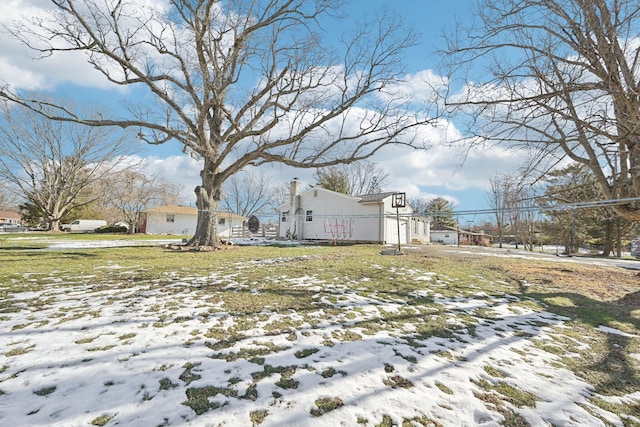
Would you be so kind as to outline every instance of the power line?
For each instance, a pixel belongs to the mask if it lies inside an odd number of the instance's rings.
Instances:
[[[634,202],[640,202],[640,197],[635,197],[631,198],[608,200],[588,201],[553,205],[547,205],[517,206],[501,208],[492,208],[476,210],[452,211],[451,214],[461,216],[487,214],[494,214],[503,211],[516,211],[529,212],[552,211],[558,211],[578,209],[584,209],[602,207],[624,204],[628,204]],[[432,212],[436,214],[444,213],[445,212]]]
[[[589,201],[551,205],[542,205],[520,206],[516,205],[512,207],[453,211],[426,211],[428,212],[399,213],[399,217],[404,218],[432,217],[443,216],[449,216],[453,217],[460,216],[495,214],[499,212],[532,212],[555,211],[566,211],[580,209],[586,209],[611,206],[636,202],[640,202],[640,197],[622,199]],[[390,218],[396,218],[396,212],[390,210],[382,213],[360,213],[356,214],[342,213],[305,213],[292,214],[286,213],[285,217],[291,217],[311,222],[315,220],[367,219]]]

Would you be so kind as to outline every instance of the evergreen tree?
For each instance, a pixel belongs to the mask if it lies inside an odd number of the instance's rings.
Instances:
[[[428,202],[427,206],[428,212],[431,215],[433,223],[435,227],[440,227],[445,226],[454,227],[458,224],[454,217],[453,210],[453,206],[452,202],[442,197],[436,197]]]

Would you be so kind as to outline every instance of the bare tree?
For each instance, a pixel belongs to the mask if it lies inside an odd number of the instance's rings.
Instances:
[[[495,216],[498,233],[498,239],[499,247],[503,248],[504,233],[505,227],[508,221],[507,207],[508,191],[509,186],[507,177],[497,175],[490,178],[490,188],[485,195],[487,201]]]
[[[342,0],[176,0],[148,4],[143,9],[136,0],[105,1],[97,0],[51,0],[53,10],[49,17],[24,20],[11,28],[11,33],[36,52],[46,57],[66,51],[86,52],[88,62],[109,81],[117,85],[139,87],[147,90],[144,104],[129,106],[127,118],[88,118],[63,107],[49,117],[58,120],[70,120],[94,126],[117,126],[140,129],[139,138],[151,144],[160,144],[172,140],[180,141],[187,153],[203,160],[202,183],[195,188],[198,217],[196,232],[189,243],[193,245],[215,245],[217,241],[217,208],[222,196],[223,183],[248,165],[277,162],[296,167],[317,168],[366,159],[388,144],[420,146],[416,139],[417,127],[427,122],[422,113],[407,112],[408,100],[395,86],[404,75],[401,65],[403,51],[415,42],[415,34],[396,17],[386,14],[375,22],[363,23],[338,39],[339,48],[329,46],[322,22],[337,17]],[[0,95],[41,112],[42,104],[39,100],[26,98],[5,88]]]
[[[146,176],[142,172],[132,169],[128,170],[121,170],[109,176],[103,183],[109,187],[109,196],[106,200],[107,204],[115,209],[122,220],[126,221],[129,225],[129,233],[135,233],[140,214],[146,209],[155,205],[175,203],[175,187],[158,176]]]
[[[263,172],[251,173],[247,171],[243,171],[232,176],[225,182],[222,200],[222,205],[223,209],[237,214],[246,217],[253,215],[266,215],[273,216],[276,206],[275,195],[278,190],[271,182],[271,178]]]
[[[518,188],[518,199],[517,201],[518,215],[521,227],[520,232],[521,239],[525,250],[534,251],[534,245],[537,243],[540,232],[540,214],[538,206],[542,195],[539,188],[529,182],[525,182]]]
[[[637,39],[640,32],[640,3],[636,0],[479,0],[474,11],[475,21],[466,27],[460,27],[448,40],[447,58],[451,67],[451,93],[447,101],[455,114],[465,113],[470,119],[464,135],[473,143],[501,143],[532,150],[532,165],[543,173],[554,167],[560,160],[567,157],[590,168],[605,198],[622,202],[611,206],[619,215],[630,220],[640,220],[640,204],[635,200],[640,194],[640,46]],[[453,93],[459,83],[465,88]]]
[[[17,202],[15,193],[9,190],[10,186],[9,186],[4,183],[0,183],[0,210],[6,210],[8,211],[13,210],[17,210],[18,202]]]
[[[122,136],[114,136],[112,130],[105,128],[94,128],[66,122],[54,122],[31,110],[14,104],[10,109],[6,104],[0,113],[0,176],[18,198],[24,199],[35,209],[40,211],[48,224],[48,230],[57,231],[62,217],[70,210],[91,203],[101,195],[87,190],[117,165],[122,156],[130,152],[131,146]]]
[[[429,199],[422,197],[408,197],[407,202],[411,207],[416,214],[425,215],[429,215],[429,209],[428,205],[429,203]]]
[[[383,168],[377,166],[375,162],[368,160],[363,160],[352,163],[333,166],[317,169],[314,176],[318,184],[325,188],[330,190],[352,195],[359,195],[381,193],[383,187],[386,183],[389,175]]]

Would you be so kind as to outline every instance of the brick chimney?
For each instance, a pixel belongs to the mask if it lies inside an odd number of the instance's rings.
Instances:
[[[298,178],[294,178],[290,184],[290,194],[289,213],[287,221],[287,227],[288,235],[292,239],[296,240],[299,238],[298,233],[297,227],[298,223],[298,219],[297,212],[300,206],[301,183]]]

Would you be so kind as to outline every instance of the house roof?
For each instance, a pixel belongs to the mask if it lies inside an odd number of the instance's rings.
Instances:
[[[474,235],[491,237],[483,232],[477,233],[479,232],[474,232],[472,231],[454,227],[442,225],[439,225],[434,228],[432,226],[431,231],[431,233],[446,232],[458,232],[461,234]]]
[[[17,212],[9,211],[0,211],[0,218],[10,219],[8,218],[15,219],[21,219],[21,214]]]
[[[357,196],[356,197],[360,199],[360,203],[377,202],[378,202],[382,201],[388,197],[392,196],[393,194],[397,194],[397,192],[384,192],[382,193],[368,194]]]
[[[322,191],[334,195],[338,197],[347,198],[357,202],[359,198],[347,194],[336,192],[332,190],[326,189],[320,186],[313,186],[300,194],[301,197],[313,191]],[[288,201],[276,207],[276,210],[281,211],[289,208],[290,201]]]
[[[174,205],[164,205],[147,209],[143,212],[150,213],[164,213],[173,214],[192,215],[196,216],[198,213],[197,207],[190,206]],[[234,213],[222,211],[216,211],[220,214],[226,218],[241,219],[243,220],[247,218],[242,216]]]

